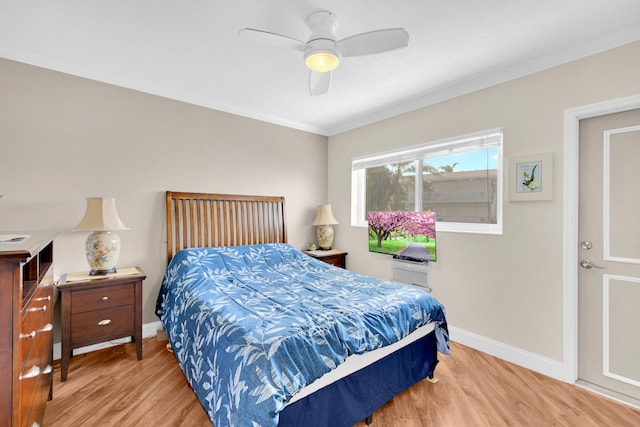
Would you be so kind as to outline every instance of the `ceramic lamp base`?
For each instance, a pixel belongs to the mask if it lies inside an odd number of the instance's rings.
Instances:
[[[86,255],[90,268],[90,275],[103,275],[116,272],[116,265],[119,257],[120,249],[120,239],[117,233],[110,231],[95,231],[88,236],[86,242]]]
[[[317,238],[320,250],[331,250],[334,236],[334,228],[330,225],[320,225],[317,230]]]

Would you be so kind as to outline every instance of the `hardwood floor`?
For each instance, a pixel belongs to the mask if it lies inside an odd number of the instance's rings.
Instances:
[[[440,381],[436,384],[423,381],[406,390],[374,413],[372,427],[517,426],[614,426],[619,427],[640,426],[640,411],[568,384],[560,382],[452,342],[452,356],[442,356],[436,374]],[[172,354],[165,350],[166,341],[159,342],[154,338],[143,339],[143,361],[136,361],[135,344],[125,344],[72,357],[67,382],[60,383],[60,365],[56,363],[54,374],[54,399],[47,404],[44,423],[46,427],[107,426],[206,426],[210,424],[194,393],[189,387]],[[360,422],[356,427],[365,427],[366,423]]]

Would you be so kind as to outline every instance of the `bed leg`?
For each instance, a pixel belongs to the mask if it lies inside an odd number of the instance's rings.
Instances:
[[[366,424],[367,425],[368,425],[372,424],[373,420],[373,414],[370,415],[364,420]]]
[[[432,373],[427,377],[427,379],[430,383],[435,384],[439,381],[439,379],[435,377],[435,369],[439,362],[440,361],[436,358]]]

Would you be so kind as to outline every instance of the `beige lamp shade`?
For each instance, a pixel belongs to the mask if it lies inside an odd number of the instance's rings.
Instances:
[[[332,212],[331,205],[327,204],[318,206],[317,214],[312,224],[313,225],[330,225],[339,223],[335,218]]]
[[[121,220],[116,210],[114,198],[87,198],[87,206],[85,214],[83,218],[73,230],[80,231],[93,231],[87,238],[85,246],[87,261],[91,269],[89,275],[104,275],[116,272],[116,265],[119,257],[120,249],[120,239],[115,230],[128,230]]]
[[[129,229],[121,220],[117,212],[115,204],[115,198],[93,198],[87,198],[87,206],[85,214],[81,221],[74,229],[77,231],[104,231],[125,230]]]

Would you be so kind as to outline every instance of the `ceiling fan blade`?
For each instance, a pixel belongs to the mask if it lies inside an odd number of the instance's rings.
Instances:
[[[393,50],[408,46],[409,36],[407,32],[402,28],[394,28],[388,29],[376,30],[351,36],[337,42],[340,49],[342,57],[369,55]]]
[[[238,36],[249,41],[279,48],[292,49],[303,52],[306,44],[300,40],[279,34],[261,30],[249,28],[244,28],[238,31]]]
[[[315,96],[322,95],[328,92],[331,84],[332,75],[332,71],[324,72],[315,72],[310,70],[309,77],[309,91],[311,96]]]

